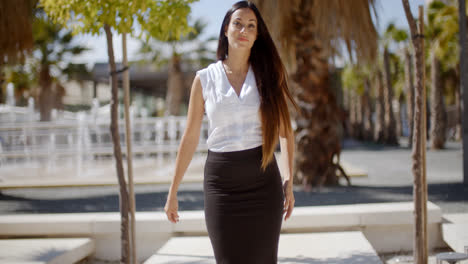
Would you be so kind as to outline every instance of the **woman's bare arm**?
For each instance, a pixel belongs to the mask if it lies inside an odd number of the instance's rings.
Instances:
[[[293,192],[293,181],[292,177],[293,173],[294,151],[295,147],[294,135],[293,131],[287,131],[285,128],[283,123],[281,121],[280,126],[280,137],[281,159],[281,163],[287,167],[283,170],[284,176],[284,180],[283,186],[285,198],[284,211],[286,213],[285,218],[286,221],[291,215],[294,207],[295,200]]]
[[[187,169],[189,164],[192,159],[198,144],[200,135],[200,130],[203,118],[204,108],[204,102],[202,92],[202,88],[200,80],[198,76],[196,76],[192,85],[188,110],[186,127],[179,146],[176,161],[175,170],[168,195],[168,200],[165,207],[166,213],[170,221],[174,223],[178,221],[177,207],[177,194],[178,188]]]

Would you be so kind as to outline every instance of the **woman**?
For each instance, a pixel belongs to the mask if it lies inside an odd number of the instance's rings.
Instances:
[[[294,146],[294,139],[286,99],[287,98],[295,105],[289,92],[286,80],[286,72],[265,24],[256,6],[248,1],[242,1],[235,4],[226,14],[221,27],[217,52],[218,61],[197,72],[192,86],[186,128],[177,154],[175,173],[169,192],[165,209],[169,221],[175,223],[179,221],[178,211],[177,189],[197,147],[203,115],[205,110],[209,121],[208,154],[204,172],[205,216],[207,228],[217,263],[263,263],[276,263],[279,238],[283,213],[285,221],[290,217],[294,206],[294,197],[292,189],[292,169]],[[274,155],[274,151],[279,138],[283,162],[286,167],[283,184]]]

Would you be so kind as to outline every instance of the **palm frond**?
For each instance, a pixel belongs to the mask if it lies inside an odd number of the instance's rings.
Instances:
[[[269,29],[281,50],[281,54],[289,61],[294,51],[294,45],[297,41],[298,33],[305,29],[301,26],[312,27],[316,39],[321,41],[324,51],[328,52],[328,57],[332,57],[338,49],[339,51],[344,43],[349,51],[353,50],[358,60],[371,60],[376,59],[378,35],[372,17],[372,12],[378,20],[376,9],[376,0],[253,0],[260,10]],[[298,16],[295,14],[307,14],[307,16]]]
[[[344,40],[344,43],[351,43],[351,47],[356,53],[358,60],[371,60],[376,57],[378,35],[372,19],[372,9],[376,15],[375,6],[375,0],[330,0],[326,1],[315,1],[311,10],[313,12],[311,15],[313,22],[317,27],[317,33],[319,38],[323,43],[324,49],[333,45],[332,39]]]

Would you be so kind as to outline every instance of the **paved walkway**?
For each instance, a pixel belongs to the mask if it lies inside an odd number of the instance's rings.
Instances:
[[[411,150],[405,147],[406,143],[402,143],[402,147],[389,147],[373,144],[366,144],[354,141],[345,141],[342,159],[350,170],[354,170],[355,176],[364,173],[367,177],[352,177],[352,186],[325,187],[306,192],[299,186],[295,187],[296,206],[330,205],[364,203],[412,201]],[[70,187],[52,188],[36,188],[4,189],[0,190],[0,214],[25,213],[113,212],[119,211],[118,200],[118,189],[113,164],[108,165],[107,169],[99,168],[89,169],[90,173],[79,179],[65,173],[37,179],[39,183],[51,180],[61,183],[56,185]],[[441,207],[443,213],[451,213],[468,212],[468,185],[463,185],[462,158],[461,143],[448,142],[446,150],[437,151],[427,150],[427,172],[429,200]],[[170,164],[158,169],[155,162],[149,161],[140,162],[140,166],[134,166],[136,182],[141,184],[135,186],[137,211],[162,211],[166,199],[171,170]],[[203,210],[202,177],[203,157],[195,158],[185,178],[179,194],[179,210]],[[1,184],[14,183],[15,178],[25,177],[23,182],[27,182],[23,170],[18,169],[7,174],[0,171]],[[95,186],[80,187],[64,184],[67,180],[82,183],[96,182]]]
[[[282,234],[280,237],[278,253],[278,264],[297,264],[301,263],[318,264],[357,264],[361,263],[372,264],[383,264],[372,246],[360,231],[348,232],[309,233],[297,234]],[[154,255],[143,264],[189,263],[208,264],[215,264],[213,251],[208,237],[173,237]]]

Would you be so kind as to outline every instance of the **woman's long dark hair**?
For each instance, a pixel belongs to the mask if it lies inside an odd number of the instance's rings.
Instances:
[[[273,158],[274,153],[279,137],[280,123],[284,125],[285,132],[289,133],[292,130],[286,97],[290,100],[293,105],[297,107],[288,89],[286,71],[264,21],[258,9],[253,3],[246,1],[241,1],[234,4],[231,9],[227,11],[221,27],[217,51],[217,56],[218,60],[225,60],[228,55],[228,40],[225,35],[225,31],[229,24],[232,14],[237,10],[243,8],[249,8],[255,13],[257,20],[257,37],[251,49],[249,60],[255,75],[256,82],[260,97],[261,102],[260,107],[263,143],[262,150],[263,154],[262,167],[264,170]]]

